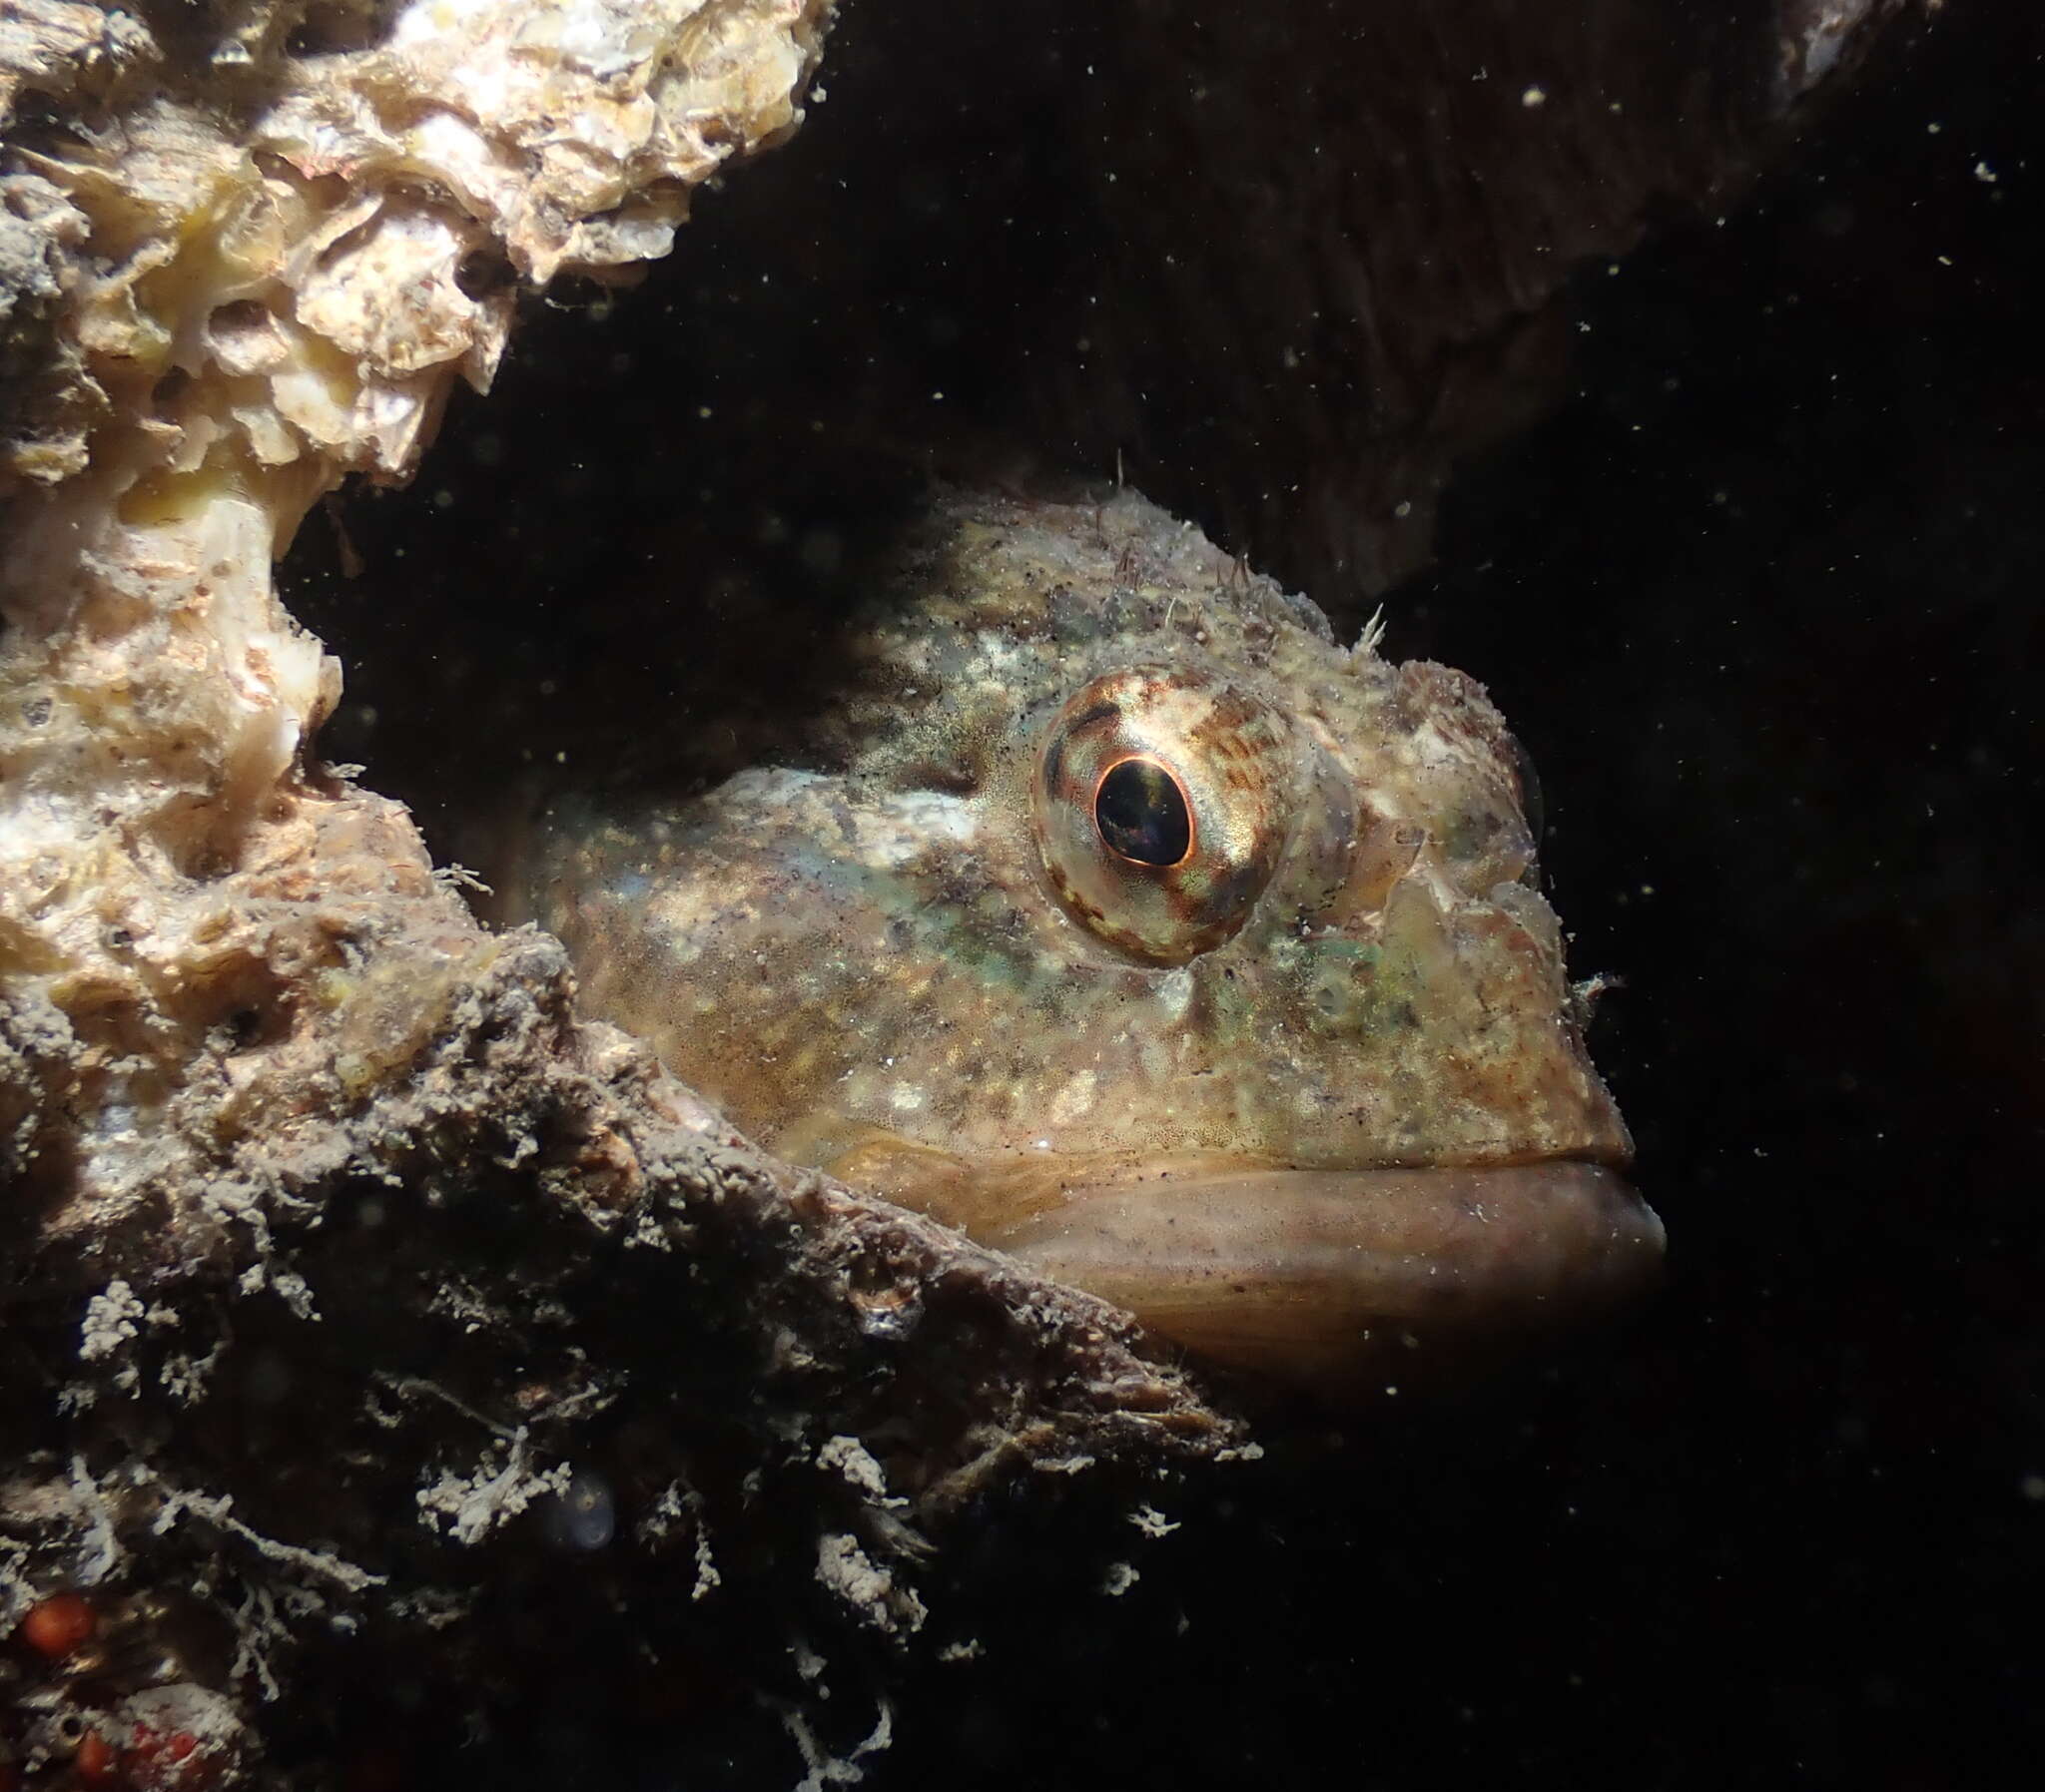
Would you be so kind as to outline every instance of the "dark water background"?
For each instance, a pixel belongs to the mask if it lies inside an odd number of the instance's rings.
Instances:
[[[1055,1522],[991,1508],[948,1633],[987,1636],[987,1660],[912,1672],[870,1663],[897,1703],[897,1742],[870,1782],[893,1786],[1981,1786],[2038,1772],[2045,1503],[2040,1153],[2045,1107],[2045,910],[2040,910],[2045,442],[2045,125],[2039,31],[2018,8],[1975,7],[1830,117],[1722,223],[1677,223],[1614,273],[1588,268],[1573,288],[1574,395],[1542,425],[1465,474],[1444,510],[1436,567],[1390,594],[1388,653],[1439,657],[1483,677],[1536,756],[1548,792],[1550,873],[1580,967],[1623,974],[1594,1042],[1641,1141],[1639,1178],[1671,1229],[1668,1290],[1633,1327],[1458,1410],[1274,1430],[1263,1465],[1158,1497],[1181,1530],[1123,1551],[1142,1577],[1116,1601],[1078,1597]],[[754,540],[827,564],[845,473],[812,464],[810,420],[760,394],[812,388],[837,435],[860,402],[862,339],[946,398],[865,421],[894,438],[1012,424],[1005,382],[1036,290],[1068,290],[1083,256],[1042,199],[997,267],[973,247],[986,196],[1055,179],[1055,146],[1028,169],[1005,165],[1001,120],[957,164],[923,163],[907,122],[901,164],[846,192],[835,230],[895,232],[902,263],[872,291],[820,298],[801,270],[835,253],[824,235],[780,242],[760,279],[761,218],[830,164],[836,115],[877,103],[876,25],[854,10],[828,80],[834,96],[796,146],[705,203],[673,267],[617,304],[535,321],[491,405],[460,409],[410,501],[350,500],[346,525],[367,559],[416,582],[415,614],[355,610],[321,543],[307,548],[287,590],[357,671],[329,746],[451,826],[416,766],[456,757],[479,714],[538,741],[541,677],[576,677],[577,613],[646,569],[634,517],[744,512]],[[629,1748],[632,1784],[792,1785],[793,1752],[774,1738],[674,1778]],[[431,714],[387,672],[412,647],[434,664]],[[873,1706],[857,1680],[841,1685],[846,1741],[866,1732]],[[450,646],[448,615],[499,631],[488,649]]]

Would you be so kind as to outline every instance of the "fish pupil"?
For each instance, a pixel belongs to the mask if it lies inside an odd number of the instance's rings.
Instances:
[[[1099,835],[1108,849],[1124,860],[1165,868],[1182,862],[1191,848],[1191,820],[1185,797],[1176,779],[1161,764],[1145,759],[1127,759],[1111,767],[1101,780],[1094,798],[1094,818]]]

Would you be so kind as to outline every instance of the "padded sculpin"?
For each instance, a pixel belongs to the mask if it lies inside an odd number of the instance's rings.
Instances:
[[[1214,1359],[1329,1388],[1386,1380],[1386,1353],[1448,1355],[1609,1305],[1658,1264],[1661,1227],[1620,1178],[1631,1141],[1581,1041],[1557,918],[1539,892],[1515,745],[1479,686],[1452,670],[1336,646],[1324,619],[1133,494],[1055,505],[942,490],[889,557],[831,655],[827,695],[794,745],[706,790],[559,797],[533,832],[521,872],[526,912],[562,935],[592,1007],[654,1042],[672,1068],[771,1148],[940,1217],[1132,1310],[1157,1330]]]

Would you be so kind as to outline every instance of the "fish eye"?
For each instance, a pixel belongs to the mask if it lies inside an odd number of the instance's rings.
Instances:
[[[1295,749],[1290,723],[1268,704],[1221,676],[1139,666],[1098,677],[1070,698],[1051,721],[1039,750],[1031,801],[1038,848],[1051,889],[1071,919],[1135,959],[1158,965],[1177,965],[1224,942],[1241,927],[1270,879],[1289,829]]]
[[[1192,850],[1192,823],[1185,795],[1174,774],[1154,759],[1131,757],[1113,764],[1101,778],[1094,800],[1094,820],[1102,841],[1109,851],[1132,863],[1162,867],[1180,864]]]

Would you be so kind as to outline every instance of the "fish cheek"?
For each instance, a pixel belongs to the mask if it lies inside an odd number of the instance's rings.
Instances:
[[[1503,791],[1482,793],[1466,804],[1450,812],[1439,827],[1435,847],[1444,871],[1467,896],[1481,896],[1502,883],[1526,883],[1539,876],[1534,871],[1536,850],[1531,831],[1513,802]]]

